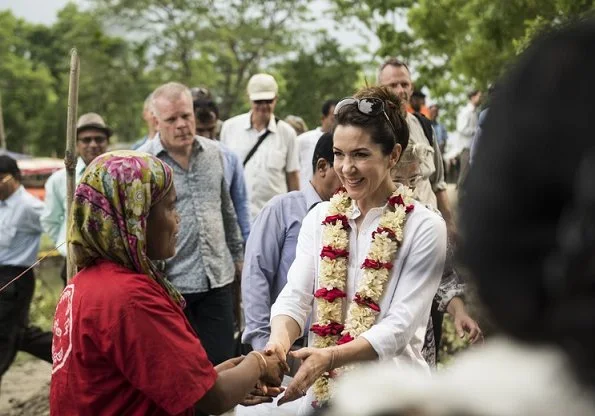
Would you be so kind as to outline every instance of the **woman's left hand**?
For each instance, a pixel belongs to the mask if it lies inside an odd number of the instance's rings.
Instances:
[[[475,320],[465,313],[457,313],[454,317],[454,323],[456,332],[459,337],[463,338],[467,332],[468,338],[470,343],[473,344],[483,339],[483,335],[481,330],[479,326]]]
[[[289,356],[303,360],[297,373],[287,388],[283,397],[278,401],[278,405],[293,401],[306,395],[308,389],[321,375],[330,370],[333,359],[333,353],[330,348],[303,348],[296,351],[290,352]]]

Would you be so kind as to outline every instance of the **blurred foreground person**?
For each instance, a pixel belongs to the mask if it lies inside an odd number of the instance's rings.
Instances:
[[[388,367],[371,369],[350,378],[337,392],[331,414],[342,415],[488,415],[500,416],[533,415],[546,416],[595,414],[595,145],[592,135],[592,124],[595,114],[592,98],[595,93],[595,56],[592,52],[595,41],[595,21],[591,20],[546,36],[531,46],[497,92],[488,114],[477,153],[477,162],[470,170],[462,217],[462,258],[476,278],[480,296],[503,336],[500,340],[492,340],[483,348],[460,357],[454,365],[433,380],[392,370]]]
[[[172,168],[157,158],[140,152],[122,151],[99,156],[87,169],[75,193],[68,242],[79,272],[64,290],[57,306],[53,328],[54,336],[52,348],[53,364],[50,398],[50,413],[57,415],[168,415],[219,414],[227,411],[240,402],[255,404],[272,398],[246,396],[259,381],[272,386],[279,386],[284,368],[276,357],[254,352],[213,367],[182,310],[185,305],[183,297],[152,262],[172,257],[175,253],[180,221],[176,208],[176,195]],[[279,389],[271,387],[270,393],[278,393]]]

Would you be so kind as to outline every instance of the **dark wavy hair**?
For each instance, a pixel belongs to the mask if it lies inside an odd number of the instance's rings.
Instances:
[[[395,132],[388,123],[386,119],[382,114],[372,117],[361,113],[358,109],[356,105],[349,105],[342,107],[336,116],[336,125],[347,125],[361,128],[368,132],[374,142],[380,145],[384,154],[389,155],[397,143],[400,144],[403,150],[407,147],[409,139],[409,131],[406,119],[406,115],[400,100],[389,88],[381,86],[373,86],[359,89],[352,97],[357,99],[366,98],[378,98],[383,101],[385,110],[395,130]]]
[[[523,342],[558,345],[566,352],[583,382],[595,388],[595,244],[595,145],[592,122],[595,118],[595,107],[592,101],[595,94],[595,56],[592,52],[595,41],[595,21],[589,20],[543,36],[529,48],[512,71],[498,87],[489,110],[468,179],[461,217],[462,239],[461,259],[468,267],[476,280],[480,296],[498,327],[507,334]]]

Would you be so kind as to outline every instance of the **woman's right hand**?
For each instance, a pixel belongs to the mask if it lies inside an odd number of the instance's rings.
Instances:
[[[273,354],[267,354],[263,352],[255,352],[257,351],[253,352],[260,355],[259,359],[264,358],[266,365],[262,370],[260,380],[263,384],[269,387],[276,387],[280,386],[283,379],[284,373],[288,372],[288,367],[286,362],[280,360],[277,355]]]
[[[288,352],[280,342],[269,341],[265,346],[263,353],[268,356],[273,355],[277,356],[279,360],[283,362],[288,369],[287,360],[287,354]]]

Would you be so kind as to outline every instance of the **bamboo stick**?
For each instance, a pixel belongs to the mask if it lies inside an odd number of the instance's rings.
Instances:
[[[66,168],[67,178],[67,229],[70,229],[71,217],[71,209],[76,183],[75,184],[76,164],[77,159],[75,150],[77,113],[78,109],[78,92],[80,68],[79,58],[77,48],[72,48],[71,54],[69,88],[67,122],[66,147],[64,162]],[[67,246],[67,279],[71,280],[75,273],[75,266],[69,249]]]

